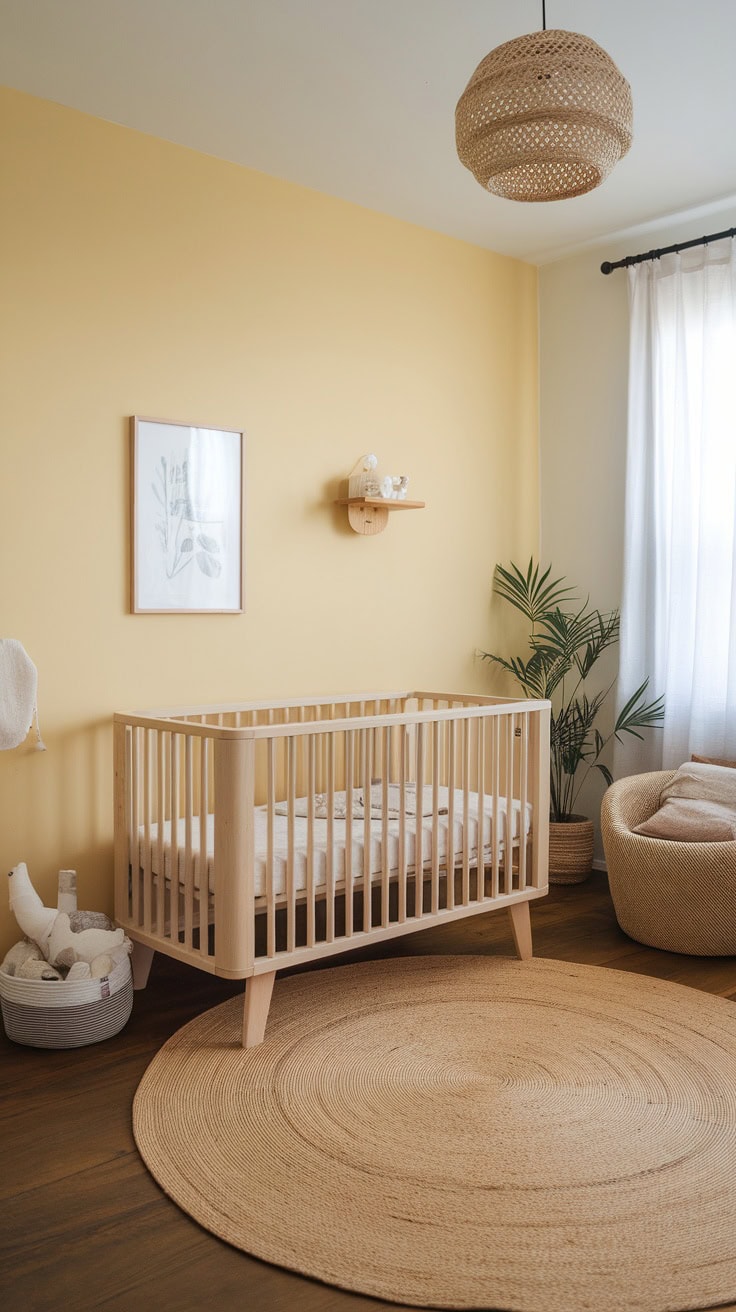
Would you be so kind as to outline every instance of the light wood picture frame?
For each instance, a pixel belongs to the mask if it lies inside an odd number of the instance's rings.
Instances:
[[[242,613],[244,605],[244,432],[181,422],[132,416],[130,422],[131,456],[131,613]]]

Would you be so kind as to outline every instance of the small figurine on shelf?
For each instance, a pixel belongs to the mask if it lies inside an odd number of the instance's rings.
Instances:
[[[350,473],[348,479],[348,494],[349,498],[358,497],[378,497],[380,493],[380,480],[377,472],[378,460],[375,454],[366,454],[357,461]]]
[[[383,500],[402,500],[406,499],[408,484],[408,477],[404,475],[400,476],[393,476],[387,475],[381,480],[380,489],[380,495]]]

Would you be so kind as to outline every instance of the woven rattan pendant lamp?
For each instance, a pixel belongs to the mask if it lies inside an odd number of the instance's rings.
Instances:
[[[632,102],[630,86],[608,54],[587,36],[563,30],[547,30],[543,0],[543,30],[514,39],[492,50],[476,68],[456,107],[456,141],[459,158],[486,190],[512,200],[532,202],[558,200],[581,195],[597,187],[629,149],[632,139]]]

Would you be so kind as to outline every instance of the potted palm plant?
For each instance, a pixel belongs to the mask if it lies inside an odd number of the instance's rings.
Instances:
[[[621,710],[606,737],[595,726],[600,711],[616,681],[589,695],[586,689],[586,680],[604,652],[619,641],[620,617],[619,609],[604,613],[590,607],[587,599],[582,605],[564,578],[550,579],[551,567],[542,571],[532,558],[525,573],[512,562],[508,569],[498,564],[494,577],[494,592],[521,613],[530,624],[527,656],[506,657],[483,651],[481,656],[511,674],[527,698],[549,699],[552,704],[550,736],[550,882],[573,883],[584,881],[592,870],[594,835],[593,821],[575,812],[577,797],[591,769],[599,771],[608,785],[613,782],[610,770],[601,758],[611,738],[627,734],[642,738],[642,732],[663,719],[663,698],[646,701],[648,680],[643,681]]]

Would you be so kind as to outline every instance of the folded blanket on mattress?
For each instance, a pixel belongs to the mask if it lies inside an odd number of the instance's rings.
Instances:
[[[388,784],[388,806],[385,812],[383,805],[383,785],[380,781],[372,784],[370,791],[370,818],[381,820],[385,814],[388,819],[398,819],[401,814],[401,790],[398,784]],[[406,784],[404,792],[404,815],[417,816],[417,792],[415,784]],[[366,816],[364,789],[358,788],[353,791],[351,815],[355,819],[364,820]],[[330,813],[328,793],[315,794],[313,815],[315,819],[328,819]],[[343,791],[333,794],[332,818],[344,820],[347,816],[347,797]],[[434,815],[432,785],[425,785],[422,791],[421,812],[422,817]],[[306,818],[308,814],[308,798],[299,798],[294,801],[292,814],[297,817]],[[289,814],[288,801],[280,801],[274,806],[275,813],[284,816]],[[447,814],[447,806],[438,806],[437,814]]]

